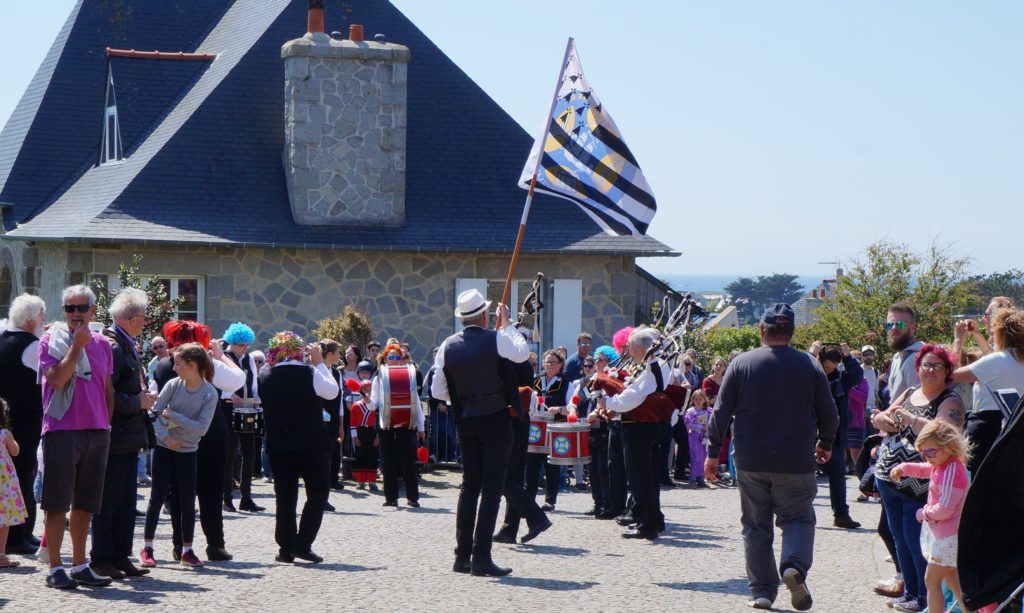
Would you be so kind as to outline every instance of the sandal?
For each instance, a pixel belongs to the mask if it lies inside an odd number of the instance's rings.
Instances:
[[[15,568],[20,566],[20,562],[13,560],[9,559],[6,555],[0,555],[0,569],[4,569]]]

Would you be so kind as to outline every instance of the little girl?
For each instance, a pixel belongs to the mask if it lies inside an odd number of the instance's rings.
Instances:
[[[151,412],[158,417],[153,425],[158,445],[153,449],[151,496],[147,510],[144,534],[144,547],[140,553],[140,562],[142,567],[155,567],[156,563],[153,553],[153,541],[161,510],[172,480],[180,497],[182,548],[180,564],[194,568],[204,566],[192,549],[195,520],[195,503],[197,468],[197,452],[199,440],[207,431],[216,412],[219,394],[211,382],[214,374],[213,364],[205,349],[197,343],[185,343],[174,350],[174,370],[178,376],[165,384]]]
[[[20,485],[12,459],[19,454],[20,450],[19,446],[8,429],[9,411],[6,403],[0,398],[0,569],[13,568],[19,566],[19,562],[10,559],[3,554],[6,544],[10,526],[24,524],[27,518],[27,512],[21,492]]]
[[[355,455],[353,469],[353,475],[357,482],[357,489],[365,489],[369,487],[370,491],[378,491],[377,482],[378,453],[380,441],[376,426],[377,413],[370,407],[369,398],[372,383],[368,380],[362,380],[360,387],[360,398],[351,405],[350,422],[351,431],[350,435],[354,445]]]
[[[934,540],[929,550],[923,552],[928,561],[925,578],[929,611],[945,611],[942,582],[946,582],[964,611],[970,610],[963,603],[956,564],[957,556],[957,532],[961,511],[969,483],[966,464],[969,458],[969,444],[958,429],[945,421],[936,419],[928,423],[917,436],[915,446],[926,461],[921,463],[902,463],[892,469],[891,476],[897,482],[905,476],[930,480],[926,505],[917,511],[917,521],[925,522]]]
[[[684,416],[684,421],[688,434],[688,442],[690,457],[690,484],[702,488],[706,486],[702,470],[707,456],[706,436],[708,424],[711,418],[712,411],[708,404],[708,398],[702,390],[694,390],[691,396],[692,407],[688,408]]]

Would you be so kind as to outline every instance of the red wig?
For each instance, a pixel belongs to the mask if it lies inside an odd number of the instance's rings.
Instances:
[[[942,345],[931,343],[927,343],[921,347],[915,357],[915,369],[920,369],[924,356],[930,353],[941,360],[946,369],[945,381],[949,384],[952,380],[952,374],[955,367],[952,356]]]
[[[207,349],[209,348],[212,336],[211,331],[209,327],[193,321],[185,320],[173,320],[166,323],[163,327],[162,331],[169,348],[173,349],[178,346],[183,344],[192,342],[197,343]]]

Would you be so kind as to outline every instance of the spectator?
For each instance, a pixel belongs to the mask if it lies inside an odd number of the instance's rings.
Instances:
[[[889,307],[885,326],[889,344],[894,352],[891,362],[888,379],[888,388],[891,399],[899,398],[905,390],[920,384],[915,366],[915,355],[920,350],[924,343],[916,339],[916,314],[910,306],[904,303],[897,303]]]
[[[113,363],[111,345],[102,334],[89,330],[97,310],[95,294],[87,286],[77,285],[66,288],[61,295],[65,322],[55,324],[41,337],[39,351],[44,411],[42,442],[45,469],[41,507],[46,512],[45,529],[50,568],[46,578],[46,585],[60,589],[71,589],[80,584],[99,587],[109,585],[112,578],[95,573],[87,563],[85,546],[92,514],[101,512],[105,472],[110,442],[110,422],[114,393],[111,378]],[[72,547],[72,571],[70,577],[64,570],[60,554],[69,509]]]
[[[876,409],[878,402],[878,371],[874,365],[875,356],[876,352],[874,347],[870,345],[864,345],[861,350],[861,365],[864,372],[864,377],[868,385],[868,393],[865,411],[869,414]]]
[[[583,332],[577,338],[577,352],[567,358],[564,367],[564,374],[566,381],[572,383],[583,376],[583,362],[590,354],[592,342],[592,338],[589,333]]]

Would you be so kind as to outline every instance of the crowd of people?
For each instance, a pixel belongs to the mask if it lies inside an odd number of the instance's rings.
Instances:
[[[109,306],[110,326],[97,325],[94,292],[78,284],[62,292],[62,321],[46,325],[46,303],[28,294],[15,298],[0,343],[0,400],[0,545],[7,554],[37,554],[48,563],[47,586],[65,589],[146,574],[159,564],[153,544],[161,515],[170,515],[174,561],[191,568],[204,566],[194,548],[197,501],[208,561],[230,560],[223,529],[224,512],[263,513],[251,491],[254,478],[274,483],[277,562],[323,561],[312,549],[333,488],[344,489],[346,480],[374,493],[381,474],[383,506],[419,507],[418,471],[428,460],[460,464],[464,475],[457,508],[454,572],[498,577],[512,572],[492,560],[492,543],[530,542],[552,527],[559,495],[590,492],[590,516],[622,525],[624,539],[656,540],[667,528],[660,501],[662,488],[738,486],[751,607],[769,609],[785,584],[798,611],[813,603],[806,581],[813,557],[817,477],[827,479],[835,528],[858,529],[850,513],[846,481],[856,474],[859,503],[881,502],[877,530],[889,551],[897,575],[873,588],[897,611],[943,610],[962,600],[956,565],[958,518],[970,484],[1014,408],[998,392],[1024,389],[1024,313],[1003,297],[993,298],[981,321],[957,321],[950,346],[916,338],[916,313],[906,304],[893,304],[883,321],[892,357],[879,360],[874,347],[814,342],[806,351],[793,347],[794,315],[788,304],[770,306],[760,319],[761,348],[711,358],[709,373],[700,368],[696,351],[669,352],[665,335],[654,327],[625,328],[599,347],[588,332],[578,335],[574,352],[561,347],[534,355],[503,304],[496,307],[496,328],[491,330],[491,304],[475,289],[459,295],[456,313],[463,327],[434,350],[431,368],[421,374],[398,338],[361,347],[324,339],[308,343],[290,331],[273,335],[262,352],[254,349],[256,335],[246,323],[231,324],[218,340],[205,325],[173,320],[147,344],[154,357],[144,365],[140,337],[147,322],[147,294],[131,287],[120,291]],[[566,465],[531,449],[532,421],[582,424],[590,454]],[[139,484],[150,485],[141,549],[134,550]],[[775,562],[774,524],[782,529],[782,561]],[[71,542],[71,569],[62,562],[65,527]],[[305,486],[305,505],[297,511],[299,480]],[[18,565],[18,560],[3,554],[0,569]],[[42,538],[35,537],[38,511],[42,510]],[[498,525],[501,498],[506,512]]]

